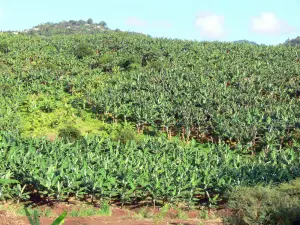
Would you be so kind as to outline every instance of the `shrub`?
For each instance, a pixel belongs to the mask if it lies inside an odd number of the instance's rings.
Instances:
[[[227,224],[243,225],[276,224],[300,224],[300,216],[298,215],[300,211],[300,202],[298,197],[294,195],[289,195],[288,192],[282,190],[289,190],[294,193],[296,187],[298,190],[298,186],[286,183],[284,187],[275,188],[258,186],[254,187],[241,187],[232,192],[229,196],[228,206],[233,210],[233,216],[227,220]]]
[[[12,91],[12,87],[10,85],[6,84],[0,84],[0,97],[1,95],[4,96],[8,96],[10,95]]]
[[[77,45],[74,50],[74,55],[79,59],[83,59],[85,57],[93,55],[94,54],[93,50],[87,45],[82,43],[78,45]]]
[[[278,190],[282,192],[283,194],[287,194],[287,195],[296,197],[300,199],[300,178],[298,178],[288,183],[283,183],[279,185]],[[300,211],[299,212],[300,214]]]
[[[160,56],[160,54],[156,51],[151,51],[144,53],[142,57],[142,66],[147,66],[149,62],[157,61]]]
[[[67,139],[69,141],[74,141],[78,140],[81,136],[81,135],[80,131],[77,128],[70,126],[67,127],[59,130],[59,137],[62,138]]]
[[[6,43],[0,43],[0,52],[5,53],[3,54],[7,54],[9,51],[9,45]]]
[[[138,59],[133,56],[129,56],[127,57],[121,58],[118,64],[122,70],[128,71],[132,69],[136,69],[135,68],[140,66],[140,61],[139,63]]]
[[[300,129],[296,129],[293,133],[292,136],[293,140],[297,142],[300,142]]]
[[[119,131],[117,135],[114,139],[117,141],[120,141],[122,143],[126,143],[128,141],[132,140],[136,140],[136,131],[130,127],[125,127]]]
[[[112,72],[112,68],[117,65],[116,60],[115,61],[116,54],[105,54],[100,58],[99,58],[97,62],[93,63],[91,66],[92,69],[99,68],[104,72]]]
[[[110,126],[105,129],[104,129],[114,141],[120,141],[121,143],[125,143],[132,140],[138,141],[137,133],[136,132],[135,127],[130,124],[123,124],[125,125],[117,124],[113,124],[113,126]]]
[[[48,99],[43,100],[40,104],[40,108],[39,106],[40,110],[42,110],[44,112],[48,113],[52,112],[57,108],[56,103],[55,101]]]
[[[154,70],[154,71],[161,72],[164,67],[164,66],[163,62],[159,61],[150,61],[147,66],[148,67]]]

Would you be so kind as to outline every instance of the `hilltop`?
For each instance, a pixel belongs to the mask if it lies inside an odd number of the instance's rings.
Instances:
[[[71,20],[67,21],[65,20],[57,23],[51,22],[43,23],[35,26],[29,29],[26,29],[22,31],[7,31],[3,33],[12,33],[14,34],[23,33],[31,35],[38,35],[45,36],[60,35],[89,34],[94,34],[106,32],[120,32],[151,37],[150,35],[132,31],[122,31],[119,29],[111,30],[113,29],[108,28],[106,21],[95,22],[90,18],[87,20]],[[288,46],[286,45],[295,46],[300,45],[300,37],[298,37],[293,39],[289,39],[278,45],[283,45]],[[238,40],[231,42],[237,44],[248,44],[256,46],[260,46],[256,42],[247,40],[248,39],[241,39],[243,40]],[[207,42],[206,40],[202,42]]]
[[[255,42],[246,40],[237,40],[239,41],[234,41],[234,43],[247,43],[253,45],[259,45]]]
[[[48,36],[58,34],[92,34],[99,33],[101,32],[111,30],[107,27],[107,23],[104,21],[98,22],[100,23],[94,23],[93,19],[89,19],[87,20],[75,20],[63,21],[56,23],[47,22],[47,23],[37,25],[30,29],[24,30],[25,33],[33,34],[44,35]]]
[[[289,39],[283,44],[286,45],[295,46],[299,46],[300,44],[300,36],[296,37],[298,38],[290,39]]]

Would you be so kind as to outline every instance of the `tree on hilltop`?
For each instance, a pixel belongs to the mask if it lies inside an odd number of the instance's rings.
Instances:
[[[285,41],[284,45],[289,46],[300,46],[300,36],[298,36],[298,37],[293,39],[289,39]]]
[[[87,21],[87,23],[91,25],[92,23],[93,25],[93,21],[90,17]]]
[[[107,26],[107,23],[105,21],[101,21],[99,24],[100,26],[105,27]]]

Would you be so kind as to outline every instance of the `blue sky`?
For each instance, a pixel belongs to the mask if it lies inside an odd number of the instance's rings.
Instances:
[[[300,35],[300,0],[229,0],[208,0],[204,1],[200,0],[153,0],[149,1],[143,0],[84,0],[79,1],[69,0],[0,0],[0,30],[20,30],[27,29],[39,24],[47,22],[58,22],[64,20],[75,20],[92,18],[95,22],[106,21],[109,28],[133,31],[149,34],[154,37],[162,37],[195,40],[206,40],[231,41],[243,39],[247,39],[262,44],[276,44],[284,42],[288,38],[294,38]]]

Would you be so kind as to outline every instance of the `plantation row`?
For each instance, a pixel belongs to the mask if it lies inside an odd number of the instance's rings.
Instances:
[[[124,204],[145,201],[154,204],[184,202],[188,206],[199,205],[201,200],[206,199],[212,204],[217,202],[225,191],[233,187],[242,186],[252,186],[258,183],[268,184],[281,182],[290,180],[300,175],[300,158],[299,153],[289,149],[260,154],[254,157],[242,156],[232,151],[225,145],[212,145],[207,148],[197,145],[195,141],[187,145],[175,140],[169,141],[164,138],[146,139],[137,142],[131,141],[124,144],[99,137],[85,138],[73,143],[58,140],[51,142],[41,139],[23,139],[11,133],[1,133],[0,138],[0,199],[13,199],[17,201],[26,199],[30,196],[39,196],[43,199],[50,201],[56,200],[61,201],[74,197],[82,200],[120,202]]]
[[[99,114],[109,113],[116,122],[117,119],[134,121],[139,131],[150,125],[167,131],[169,138],[173,133],[182,135],[183,139],[190,140],[192,136],[199,138],[210,138],[216,140],[228,140],[238,142],[253,147],[258,147],[274,145],[281,146],[291,140],[295,129],[300,128],[299,118],[300,106],[299,98],[291,97],[290,93],[293,84],[284,83],[284,80],[292,80],[293,74],[279,75],[281,68],[276,68],[278,73],[268,74],[259,73],[252,75],[245,73],[232,75],[236,77],[229,79],[226,70],[215,72],[209,75],[199,71],[187,71],[183,69],[167,70],[155,73],[150,71],[142,73],[134,72],[126,74],[126,78],[108,83],[102,90],[90,90],[89,96]],[[233,78],[237,82],[232,82]]]

